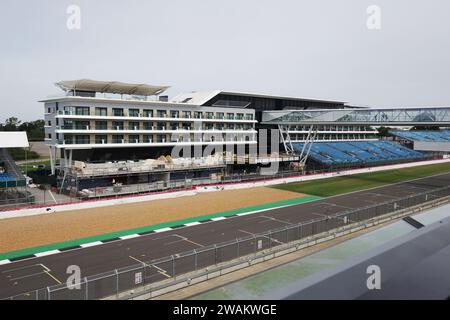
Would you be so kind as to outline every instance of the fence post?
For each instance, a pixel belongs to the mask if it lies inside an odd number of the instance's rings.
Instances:
[[[87,277],[84,278],[85,282],[85,300],[88,300],[88,282]]]
[[[197,250],[195,249],[193,250],[194,254],[194,265],[195,269],[193,270],[197,271],[198,267],[198,263]]]
[[[47,287],[47,300],[51,300],[50,287]]]
[[[119,293],[119,276],[118,271],[119,270],[115,269],[116,283],[116,297],[118,297]],[[145,275],[144,273],[144,277],[145,279]]]
[[[300,223],[297,228],[298,228],[297,235],[298,235],[298,239],[296,240],[300,240],[302,237],[302,231],[301,233],[302,229],[302,224]]]
[[[273,231],[269,230],[269,248],[272,248],[272,232]]]
[[[217,265],[217,247],[215,243],[214,246],[214,264]]]
[[[171,256],[172,260],[172,274],[175,279],[175,258],[172,254]]]
[[[238,238],[236,238],[237,252],[236,258],[239,258],[240,254],[240,243]]]

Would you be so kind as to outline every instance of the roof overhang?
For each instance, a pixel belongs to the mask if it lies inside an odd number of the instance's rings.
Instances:
[[[29,147],[29,143],[27,137],[26,132],[0,132],[0,148],[22,148]]]
[[[169,88],[169,86],[157,86],[145,84],[136,84],[126,83],[114,81],[101,81],[86,79],[82,79],[76,80],[61,81],[54,84],[66,92],[71,91],[85,91],[89,92],[110,93],[117,94],[140,95],[145,96],[156,95],[160,94]]]

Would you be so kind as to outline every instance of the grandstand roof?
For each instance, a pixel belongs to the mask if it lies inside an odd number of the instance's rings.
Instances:
[[[221,94],[239,96],[257,97],[261,98],[280,99],[292,100],[305,101],[309,101],[334,103],[345,104],[345,101],[327,100],[313,98],[297,97],[281,96],[269,94],[252,93],[246,92],[232,91],[215,90],[211,91],[196,91],[187,93],[183,93],[179,94],[172,99],[173,102],[181,102],[202,105],[206,103],[217,95]]]
[[[136,84],[126,83],[114,81],[101,81],[86,79],[80,79],[76,80],[61,81],[54,84],[65,91],[84,91],[91,92],[108,93],[121,94],[138,95],[147,96],[160,94],[169,88],[169,86],[157,86],[146,84]]]
[[[29,145],[27,137],[26,132],[0,132],[0,148],[18,148],[29,147]]]
[[[326,109],[304,110],[278,110],[264,111],[262,119],[262,122],[268,124],[286,124],[290,123],[295,124],[332,124],[391,125],[402,126],[425,125],[435,125],[446,126],[450,124],[450,107],[422,107],[420,108],[382,108],[360,109]]]

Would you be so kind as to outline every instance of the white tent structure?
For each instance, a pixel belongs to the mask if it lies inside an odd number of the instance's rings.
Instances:
[[[0,132],[0,148],[25,148],[29,147],[29,143],[27,137],[26,132]]]
[[[95,92],[102,93],[122,94],[148,96],[157,95],[160,94],[169,88],[169,86],[157,86],[146,84],[133,84],[114,81],[101,81],[86,79],[82,79],[76,80],[61,81],[54,84],[66,92],[75,91]]]

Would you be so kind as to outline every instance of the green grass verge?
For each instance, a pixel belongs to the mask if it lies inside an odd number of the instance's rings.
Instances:
[[[450,163],[442,163],[444,164],[429,165],[400,169],[368,173],[346,176],[336,177],[318,180],[274,186],[274,188],[323,197],[327,197],[386,185],[429,176],[443,173],[450,172]]]
[[[289,205],[294,205],[320,199],[320,197],[314,196],[306,196],[287,200],[279,201],[270,203],[242,208],[196,217],[147,226],[105,234],[58,243],[29,248],[0,254],[0,260],[11,259],[48,251],[76,246],[87,243],[115,238],[133,234],[145,232],[154,230],[186,224],[187,223],[200,221],[219,217],[223,217],[237,214],[274,208]]]
[[[29,161],[25,164],[23,163],[19,165],[19,168],[23,171],[28,173],[37,171],[37,169],[36,167],[41,164],[44,164],[48,170],[50,167],[50,160],[46,159],[40,159],[42,160],[30,161]]]

